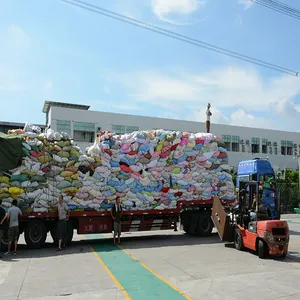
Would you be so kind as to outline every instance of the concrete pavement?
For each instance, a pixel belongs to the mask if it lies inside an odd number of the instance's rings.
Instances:
[[[126,234],[122,244],[123,251],[112,245],[108,235],[91,236],[86,240],[79,236],[75,235],[74,242],[71,247],[61,253],[57,253],[51,243],[47,244],[45,249],[28,251],[25,246],[21,246],[17,257],[6,258],[0,262],[0,300],[39,300],[124,299],[204,299],[208,300],[227,299],[233,300],[238,299],[268,299],[293,300],[300,299],[300,219],[296,216],[283,216],[288,219],[291,232],[290,252],[285,261],[271,259],[261,260],[255,255],[246,251],[241,252],[220,242],[217,233],[208,238],[189,237],[181,232],[159,232],[154,237],[152,233]]]

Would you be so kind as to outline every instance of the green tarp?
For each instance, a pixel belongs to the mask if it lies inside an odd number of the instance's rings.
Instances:
[[[19,136],[12,135],[8,135],[1,133],[0,134],[0,171],[7,171],[15,168],[21,165],[23,152],[22,154],[22,142],[24,141],[23,137]]]

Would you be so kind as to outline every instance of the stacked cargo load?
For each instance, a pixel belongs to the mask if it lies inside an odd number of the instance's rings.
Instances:
[[[0,197],[5,208],[9,208],[13,199],[19,199],[19,205],[23,210],[37,212],[46,212],[56,210],[58,194],[64,194],[64,200],[72,211],[91,210],[106,211],[111,209],[117,196],[120,197],[123,209],[132,211],[137,210],[160,210],[176,208],[177,201],[210,200],[216,195],[221,200],[234,200],[234,187],[230,173],[226,149],[221,146],[220,139],[212,134],[157,130],[147,131],[140,131],[129,134],[120,135],[106,131],[101,132],[98,138],[85,154],[74,143],[67,134],[55,132],[49,128],[46,133],[40,133],[38,129],[31,125],[26,125],[23,132],[13,132],[8,136],[10,140],[24,138],[20,144],[23,155],[19,164],[20,159],[15,159],[15,167],[10,170],[2,170],[0,161]],[[6,151],[3,155],[8,155]]]

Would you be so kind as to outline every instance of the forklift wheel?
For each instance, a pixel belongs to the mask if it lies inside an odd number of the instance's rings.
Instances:
[[[261,240],[259,240],[258,243],[257,251],[258,255],[258,257],[262,259],[266,257],[267,256],[267,252],[268,248],[266,244]]]
[[[236,249],[241,251],[241,250],[245,249],[244,248],[242,237],[242,234],[240,230],[240,229],[237,228],[235,231],[235,233],[234,244]]]

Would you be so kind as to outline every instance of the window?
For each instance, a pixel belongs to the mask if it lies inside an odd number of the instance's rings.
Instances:
[[[57,132],[64,132],[70,135],[71,135],[71,121],[61,120],[57,120],[56,123],[57,128]]]
[[[272,154],[272,147],[269,147],[269,154]]]
[[[139,127],[135,126],[126,126],[125,132],[127,133],[131,133],[139,130]]]
[[[267,145],[268,143],[267,139],[262,139],[262,153],[267,154],[268,153],[268,149]]]
[[[239,152],[240,150],[240,137],[238,136],[232,136],[232,151],[235,152]]]
[[[125,126],[121,125],[112,125],[112,131],[116,133],[117,134],[125,134]]]
[[[293,141],[287,141],[287,155],[293,155]]]
[[[251,152],[254,153],[259,153],[260,151],[259,152],[260,142],[260,138],[254,137],[252,137],[251,140]]]
[[[74,140],[77,142],[84,142],[93,143],[95,138],[95,133],[93,132],[84,131],[80,131],[76,130],[78,131],[74,131]]]
[[[277,155],[278,153],[277,147],[275,147],[274,150],[274,154]]]
[[[74,131],[93,132],[95,132],[95,125],[94,123],[80,122],[74,122],[74,128],[73,126]]]
[[[245,152],[245,145],[243,143],[242,148],[242,152]]]
[[[116,134],[120,134],[131,133],[139,130],[139,127],[135,126],[116,125],[112,125],[112,131],[116,133]]]
[[[282,140],[281,141],[281,155],[286,155],[286,141]]]
[[[231,151],[231,136],[229,135],[223,135],[222,137],[222,141],[224,144],[227,151]]]

